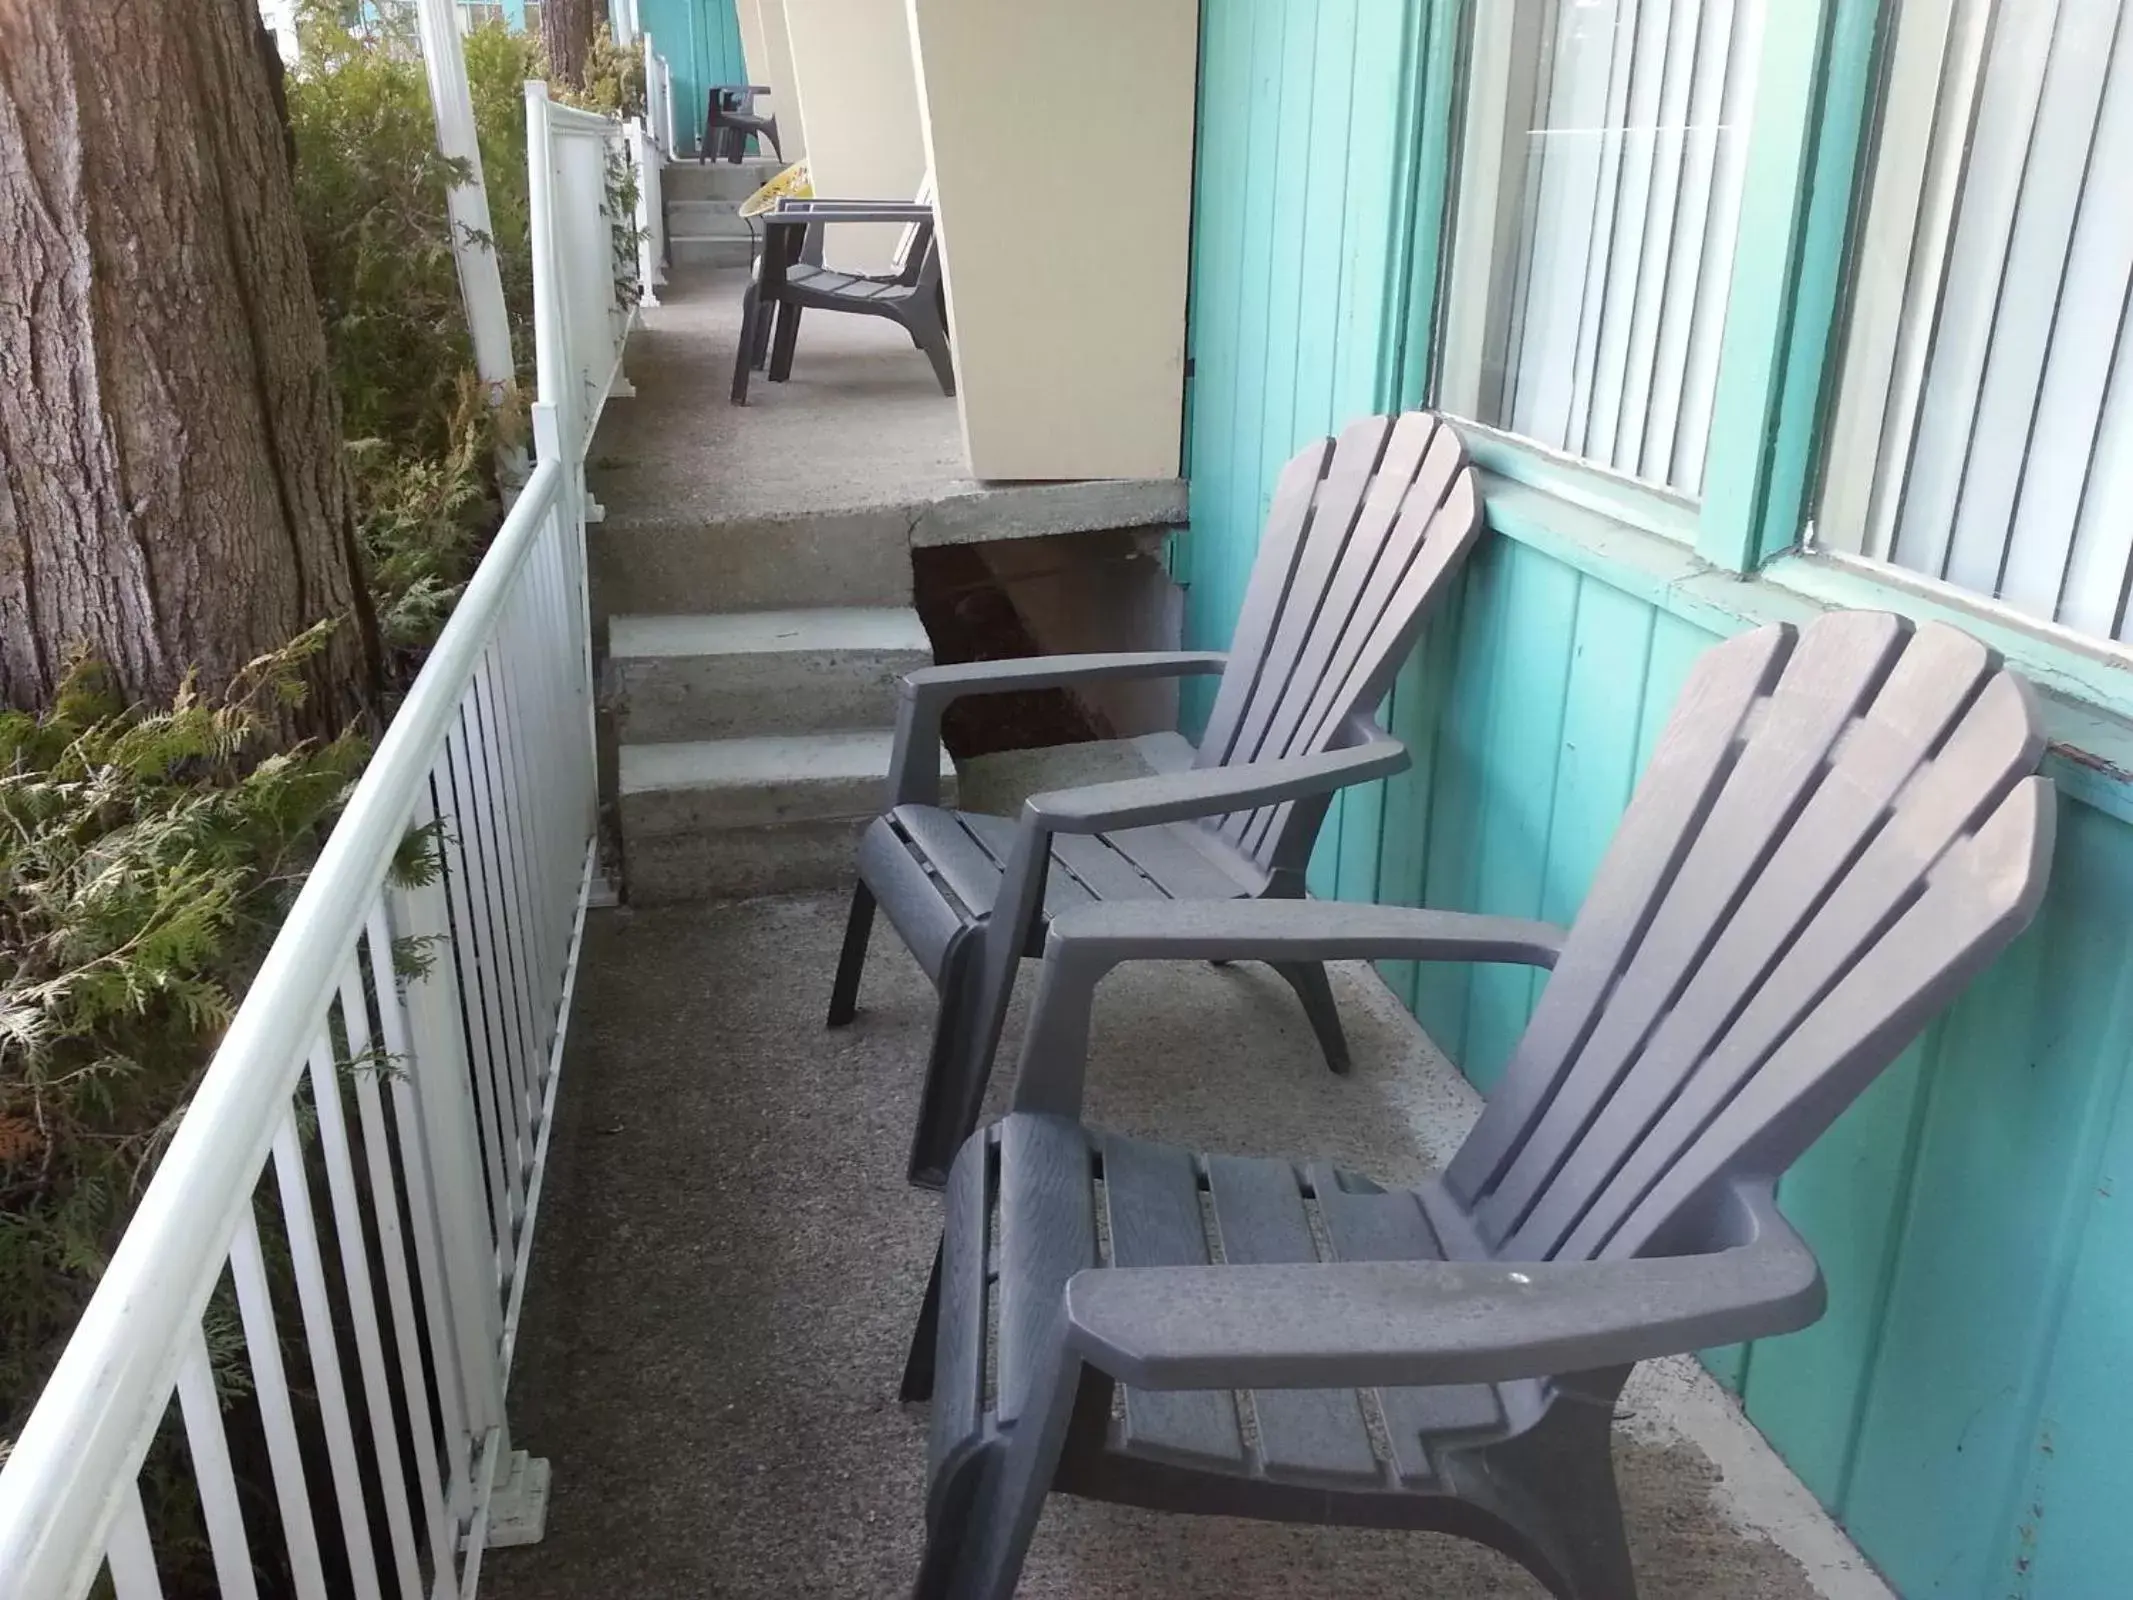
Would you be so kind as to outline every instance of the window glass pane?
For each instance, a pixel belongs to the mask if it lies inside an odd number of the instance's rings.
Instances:
[[[1493,0],[1474,7],[1438,382],[1440,408],[1692,497],[1701,488],[1742,189],[1765,0]]]
[[[2133,348],[2125,334],[2133,254],[2133,25],[2121,0],[1904,0],[1893,36],[1857,248],[1840,377],[1814,531],[1819,544],[1897,565],[2098,636],[2133,641],[2126,596],[2133,573]]]

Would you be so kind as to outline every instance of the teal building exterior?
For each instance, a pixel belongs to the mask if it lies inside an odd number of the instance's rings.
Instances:
[[[2133,1117],[2133,674],[2124,660],[1910,584],[1800,554],[1825,445],[1868,137],[1890,26],[1873,0],[1807,0],[1767,8],[1702,494],[1652,494],[1492,433],[1476,437],[1492,533],[1400,678],[1385,713],[1415,757],[1410,771],[1345,798],[1325,828],[1312,885],[1323,896],[1567,920],[1575,911],[1690,663],[1719,637],[1835,603],[1949,617],[1987,637],[2047,691],[2062,812],[2052,894],[2033,928],[1784,1181],[1783,1207],[1817,1247],[1830,1283],[1830,1314],[1801,1334],[1707,1357],[1763,1433],[1906,1598],[2100,1600],[2133,1592]],[[1190,329],[1189,528],[1172,542],[1172,573],[1185,588],[1187,646],[1227,643],[1279,467],[1301,444],[1368,412],[1429,403],[1443,334],[1466,10],[1457,0],[1204,0]],[[1388,968],[1391,986],[1477,1087],[1493,1083],[1544,979],[1520,968]]]

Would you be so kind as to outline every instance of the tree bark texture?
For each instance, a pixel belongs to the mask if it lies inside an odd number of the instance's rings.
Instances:
[[[541,12],[541,33],[550,79],[574,89],[584,89],[592,44],[601,8],[595,0],[544,0]]]
[[[308,275],[283,124],[276,111],[254,0],[0,0],[0,623],[0,700],[29,709],[46,703],[75,650],[93,652],[132,697],[166,700],[193,671],[203,692],[218,692],[245,664],[325,618],[339,619],[292,732],[335,732],[375,705],[379,664],[321,319]]]

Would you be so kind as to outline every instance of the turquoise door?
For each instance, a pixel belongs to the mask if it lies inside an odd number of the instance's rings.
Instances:
[[[655,49],[667,59],[673,76],[676,140],[682,152],[693,152],[700,142],[708,90],[715,85],[746,82],[747,74],[734,0],[638,0],[639,24],[652,39]]]

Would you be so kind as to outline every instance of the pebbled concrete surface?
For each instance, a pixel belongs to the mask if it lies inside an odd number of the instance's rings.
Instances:
[[[958,403],[940,393],[929,365],[897,326],[881,318],[815,313],[804,315],[790,381],[778,385],[755,373],[745,408],[728,403],[746,269],[677,265],[626,354],[625,369],[638,394],[609,403],[588,461],[593,492],[609,511],[602,537],[635,527],[688,528],[835,513],[894,511],[910,544],[958,543],[1184,522],[1187,492],[1181,479],[991,486],[970,481]]]
[[[894,1400],[905,1342],[935,1238],[937,1198],[906,1188],[900,1176],[933,998],[919,970],[879,923],[857,1023],[833,1033],[819,1023],[844,919],[841,895],[593,915],[513,1386],[514,1441],[553,1461],[554,1489],[545,1543],[488,1555],[486,1592],[498,1600],[781,1600],[781,1596],[892,1600],[907,1591],[919,1547],[924,1415]],[[1395,1181],[1443,1160],[1475,1112],[1475,1098],[1366,969],[1338,971],[1334,982],[1358,1062],[1346,1081],[1324,1072],[1286,989],[1263,969],[1141,965],[1119,973],[1101,994],[1091,1077],[1091,1116],[1126,1131],[1264,1154],[1316,1152]],[[1884,1590],[1709,1380],[1680,1360],[1647,1366],[1626,1396],[1616,1451],[1645,1600],[1888,1600]],[[1291,1528],[1155,1515],[1055,1498],[1048,1506],[1020,1592],[1025,1600],[1277,1600],[1308,1592],[1361,1600],[1503,1600],[1541,1595],[1537,1585],[1496,1554],[1437,1536]],[[1001,1059],[1014,1060],[1020,1007]]]

